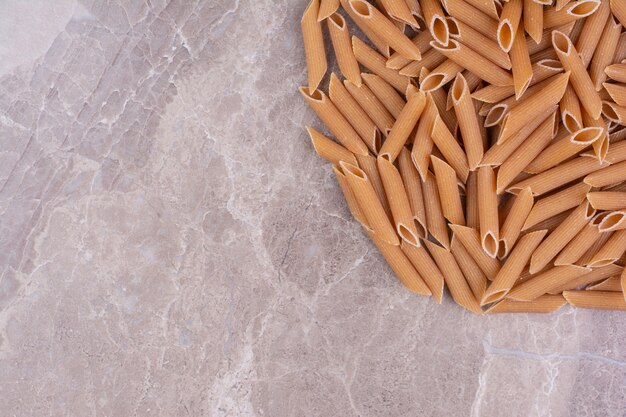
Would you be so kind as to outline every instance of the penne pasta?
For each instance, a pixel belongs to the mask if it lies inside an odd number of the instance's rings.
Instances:
[[[438,111],[431,94],[427,94],[427,100],[423,114],[420,118],[413,142],[413,147],[411,153],[413,161],[423,181],[425,181],[430,162],[430,156],[434,144],[431,136],[435,121],[438,116]]]
[[[626,125],[626,107],[618,105],[609,101],[602,101],[602,114],[607,118],[613,122],[622,125]]]
[[[622,84],[603,83],[602,85],[610,96],[611,100],[615,102],[619,106],[626,106],[626,85]]]
[[[482,299],[484,293],[486,289],[487,279],[485,275],[465,248],[454,235],[451,240],[451,245],[450,249],[465,277],[477,301],[478,300]]]
[[[420,4],[422,9],[427,26],[433,38],[440,43],[447,44],[449,40],[449,31],[448,24],[445,18],[445,15],[438,0],[420,0]]]
[[[526,230],[539,223],[547,219],[572,208],[577,207],[585,200],[586,195],[590,188],[587,184],[581,183],[577,183],[571,186],[537,201],[528,216],[522,230]]]
[[[617,292],[597,291],[566,291],[562,294],[568,303],[577,308],[595,309],[604,310],[626,310],[626,301],[624,298],[623,294]]]
[[[359,168],[363,170],[367,176],[387,216],[391,221],[392,215],[388,200],[384,190],[384,186],[378,170],[377,159],[371,155],[363,156],[358,155],[357,158]]]
[[[420,89],[425,92],[432,92],[440,88],[455,78],[457,74],[461,73],[463,69],[460,65],[449,59],[447,59],[443,62],[421,80],[420,85]]]
[[[324,159],[326,159],[334,165],[339,165],[339,162],[343,160],[354,165],[358,164],[354,155],[354,154],[342,146],[333,141],[311,127],[306,127],[312,142],[314,148],[317,154]]]
[[[365,83],[370,89],[372,92],[392,115],[393,117],[397,119],[406,103],[405,99],[388,83],[383,79],[375,74],[363,73],[361,76]],[[408,88],[411,88],[410,83]]]
[[[605,72],[609,78],[618,82],[626,83],[626,63],[622,64],[617,64],[609,65],[605,70]]]
[[[399,72],[401,75],[409,77],[418,77],[420,74],[422,69],[426,68],[427,69],[436,68],[448,59],[436,50],[432,49],[432,48],[425,52],[422,60],[418,61],[413,61],[401,69]]]
[[[365,18],[354,12],[349,4],[350,0],[340,0],[342,7],[350,17],[355,24],[372,43],[376,48],[383,56],[388,58],[390,55],[390,48],[388,44],[384,41],[373,31],[364,23]]]
[[[626,207],[626,192],[598,191],[594,192],[589,192],[587,195],[587,199],[593,208],[600,210],[618,210]]]
[[[432,155],[431,158],[441,204],[443,216],[452,223],[464,225],[465,221],[459,188],[457,184],[457,177],[453,168],[440,159]]]
[[[426,27],[422,10],[418,0],[404,0],[408,7],[411,13],[419,24],[419,29],[423,29],[427,28]],[[426,31],[424,29],[424,34]]]
[[[477,189],[481,244],[484,251],[494,259],[497,255],[498,251],[499,239],[498,201],[496,191],[496,181],[495,174],[492,168],[488,166],[483,166],[478,169],[477,180]]]
[[[500,241],[498,258],[503,259],[508,255],[516,243],[526,219],[532,208],[533,204],[533,197],[531,191],[527,187],[514,197],[512,206],[503,223],[500,230]]]
[[[568,85],[562,98],[559,104],[562,122],[564,126],[570,133],[574,133],[582,128],[582,115],[580,107],[580,102],[576,94],[571,85]]]
[[[450,227],[452,230],[454,235],[465,248],[475,262],[485,274],[489,280],[493,280],[498,273],[500,268],[500,264],[498,260],[491,257],[482,249],[481,238],[479,232],[475,229],[464,226],[451,224]]]
[[[616,265],[609,265],[599,268],[595,268],[588,272],[580,275],[557,286],[551,289],[550,293],[558,294],[564,291],[580,288],[592,283],[600,281],[612,276],[620,274],[624,268]]]
[[[426,58],[425,53],[431,49],[430,42],[432,39],[432,37],[428,31],[422,31],[417,35],[410,40],[417,46],[423,58],[419,61],[422,61]],[[395,52],[388,58],[385,65],[389,68],[398,70],[403,68],[412,62],[417,62],[403,56],[399,52]]]
[[[618,275],[614,277],[608,278],[596,284],[591,285],[586,287],[585,290],[594,291],[605,291],[618,292],[622,292],[621,283],[621,279]]]
[[[481,131],[475,109],[466,80],[462,74],[458,74],[450,91],[450,95],[455,112],[458,120],[462,138],[470,170],[475,170],[482,159],[484,154],[482,131]]]
[[[614,17],[609,17],[603,30],[599,41],[597,47],[593,53],[589,70],[590,77],[595,87],[596,91],[600,91],[603,83],[606,79],[605,68],[612,63],[620,36],[621,35],[622,25],[615,21]]]
[[[383,144],[380,150],[380,155],[392,162],[393,162],[398,155],[405,144],[416,125],[421,115],[426,103],[426,97],[424,93],[417,90],[417,88],[411,85],[407,90],[407,94],[408,100],[398,117],[386,140]]]
[[[498,43],[475,29],[470,25],[463,22],[455,20],[459,33],[458,35],[451,35],[451,36],[475,51],[502,68],[507,70],[511,68],[512,64],[508,54],[501,49]]]
[[[590,186],[598,188],[620,183],[626,180],[626,161],[623,161],[596,171],[586,176],[583,181]]]
[[[523,0],[510,0],[504,4],[500,18],[497,33],[497,38],[499,46],[506,52],[509,52],[513,46],[514,39],[519,35],[518,28],[521,18],[523,7]],[[522,36],[521,38],[525,45],[525,41],[522,31]]]
[[[427,171],[422,187],[424,198],[424,202],[426,214],[426,222],[428,227],[428,231],[436,241],[438,243],[445,248],[449,248],[450,244],[448,233],[447,225],[443,214],[436,182],[434,175]]]
[[[477,180],[476,171],[470,171],[468,177],[466,184],[466,225],[473,228],[479,228],[478,201]]]
[[[391,114],[364,83],[360,87],[345,79],[344,85],[348,91],[364,111],[375,124],[379,131],[386,135],[387,135],[393,126],[395,120]]]
[[[327,70],[327,63],[323,35],[321,25],[318,19],[320,5],[318,0],[311,0],[308,5],[301,19],[301,27],[307,65],[308,83],[308,91],[312,92],[316,91]]]
[[[444,282],[444,276],[437,263],[426,250],[424,247],[418,247],[402,242],[401,249],[414,267],[418,272],[430,290],[437,303],[441,304],[443,296]],[[426,241],[428,249],[432,255],[431,247],[439,247],[427,241]],[[447,275],[447,270],[442,272]]]
[[[320,3],[318,15],[318,22],[324,20],[328,18],[335,13],[338,9],[340,4],[339,0],[321,0]]]
[[[355,57],[360,64],[382,78],[403,94],[410,83],[407,77],[401,75],[395,70],[386,67],[386,61],[384,57],[365,44],[365,43],[355,36],[352,36],[352,44]]]
[[[579,0],[569,4],[568,6],[560,10],[553,8],[547,8],[544,12],[544,28],[552,28],[556,26],[564,25],[589,16],[596,12],[600,5],[600,0]]]
[[[601,232],[608,232],[617,230],[621,230],[626,228],[626,209],[620,209],[615,211],[607,212],[605,211],[606,215],[598,225],[598,230]]]
[[[525,31],[532,39],[537,45],[542,41],[543,35],[543,9],[542,4],[534,0],[523,0],[523,22]]]
[[[432,140],[444,157],[447,162],[455,171],[460,179],[464,182],[467,180],[469,169],[465,153],[443,122],[441,118],[437,115],[434,122],[431,134]]]
[[[586,18],[581,29],[579,37],[575,44],[575,47],[585,68],[588,67],[594,53],[599,44],[600,38],[601,38],[610,14],[609,1],[601,1],[597,10]]]
[[[525,302],[506,299],[502,300],[485,311],[486,314],[507,313],[550,313],[557,310],[567,303],[564,297],[560,295],[551,295],[547,294],[537,298],[532,301]]]
[[[363,211],[359,205],[357,200],[354,194],[351,189],[349,184],[340,166],[333,166],[333,170],[334,172],[343,194],[349,210],[354,218],[367,230],[371,230],[371,229]]]
[[[408,25],[414,28],[419,28],[420,26],[418,22],[415,19],[412,13],[407,4],[404,0],[380,0],[386,11],[391,18],[397,21]]]
[[[494,0],[466,0],[467,2],[478,10],[487,15],[495,19],[498,19],[498,10]]]
[[[412,161],[410,152],[407,148],[403,148],[398,156],[398,163],[399,169],[409,202],[415,223],[415,227],[420,238],[427,239],[427,230],[426,217],[422,187],[422,183],[420,179],[419,174]]]
[[[561,10],[564,7],[568,4],[569,4],[571,0],[556,0],[556,4],[555,7],[557,11]],[[548,5],[552,5],[553,2],[554,1],[550,0],[548,4]]]
[[[572,265],[554,267],[531,278],[515,286],[507,295],[508,298],[519,301],[532,301],[571,280],[590,272],[591,269]]]
[[[339,68],[344,77],[353,83],[358,87],[362,84],[360,73],[359,65],[353,52],[349,31],[344,18],[338,13],[333,12],[328,17],[327,23],[331,40]]]
[[[446,0],[445,2],[448,13],[459,21],[471,26],[478,31],[487,37],[496,40],[496,35],[498,28],[498,20],[483,13],[464,0]]]
[[[524,36],[524,29],[520,26],[513,42],[510,52],[515,93],[516,99],[519,99],[524,93],[530,85],[533,75],[533,71]],[[523,0],[516,0],[521,2]]]
[[[622,25],[626,26],[626,4],[621,0],[610,0],[610,5],[611,11],[615,17],[619,20]]]
[[[567,265],[576,263],[594,244],[601,236],[598,225],[604,214],[605,213],[600,213],[593,218],[583,228],[564,248],[557,257],[554,263],[556,265]]]

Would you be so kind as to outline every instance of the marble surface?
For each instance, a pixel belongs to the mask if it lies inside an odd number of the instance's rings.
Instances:
[[[325,416],[547,416],[626,416],[626,316],[622,313],[579,311],[566,307],[555,314],[476,317],[459,308],[446,296],[442,306],[404,291],[348,213],[329,167],[315,156],[302,125],[321,126],[296,91],[306,78],[298,21],[307,0],[61,0],[3,0],[0,11],[0,416]]]

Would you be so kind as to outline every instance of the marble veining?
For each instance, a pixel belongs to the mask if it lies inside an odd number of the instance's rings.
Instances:
[[[323,127],[296,91],[307,79],[298,22],[307,0],[62,0],[0,1],[0,416],[194,416],[281,417],[322,416],[623,417],[626,413],[626,336],[624,313],[562,309],[553,315],[474,316],[457,307],[447,295],[442,306],[404,290],[348,213],[329,167],[315,155],[302,126]]]

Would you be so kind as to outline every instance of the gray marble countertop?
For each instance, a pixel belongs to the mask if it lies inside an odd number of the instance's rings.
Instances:
[[[124,0],[7,0],[0,2],[0,400],[1,416],[225,416],[248,417],[452,416],[495,417],[625,416],[626,396],[626,315],[618,312],[579,311],[566,307],[551,315],[474,316],[454,304],[447,295],[442,306],[404,290],[347,211],[329,166],[315,155],[302,125],[321,126],[296,90],[307,79],[298,21],[307,0]]]

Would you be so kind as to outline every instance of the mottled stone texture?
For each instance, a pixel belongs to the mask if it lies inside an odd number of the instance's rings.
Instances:
[[[626,315],[617,313],[563,309],[554,315],[479,317],[468,314],[446,298],[442,306],[404,291],[348,213],[329,167],[315,156],[302,125],[321,126],[296,91],[306,76],[298,24],[306,0],[87,0],[83,1],[9,0],[0,2],[0,400],[1,416],[268,416],[272,417],[427,416],[521,417],[538,416],[625,416],[626,396]]]

